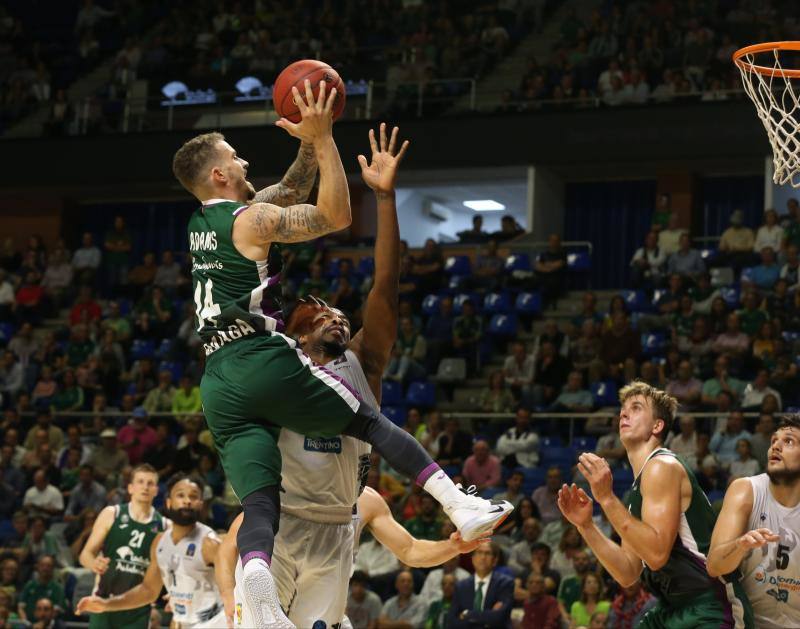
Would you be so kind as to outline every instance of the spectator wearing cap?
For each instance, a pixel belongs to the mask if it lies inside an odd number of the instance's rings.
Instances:
[[[508,429],[497,441],[496,452],[506,466],[513,468],[519,466],[530,468],[537,466],[539,459],[539,435],[530,427],[530,410],[520,406],[516,411],[514,427]]]
[[[132,416],[127,425],[120,429],[118,436],[118,442],[121,448],[127,453],[130,465],[135,465],[142,461],[144,454],[157,444],[156,431],[148,425],[148,414],[144,407],[138,406],[133,411]]]
[[[60,514],[64,509],[64,504],[63,497],[58,488],[48,482],[47,472],[40,468],[33,474],[33,486],[26,491],[23,502],[23,507],[30,513],[36,515],[40,514],[50,516]]]
[[[682,276],[695,277],[705,272],[706,269],[705,264],[698,250],[691,247],[690,237],[688,233],[682,232],[679,238],[679,245],[678,250],[670,254],[667,263],[667,272],[671,274],[675,273]]]
[[[475,442],[473,446],[473,453],[465,462],[463,468],[463,472],[466,482],[477,487],[478,491],[482,491],[487,488],[499,485],[501,478],[501,468],[500,461],[496,456],[492,454],[489,445],[487,441],[480,439]]]
[[[32,450],[36,448],[36,431],[41,430],[45,431],[47,435],[47,440],[53,452],[59,452],[64,444],[64,434],[61,428],[52,424],[52,415],[50,411],[47,407],[40,407],[36,413],[36,423],[28,432],[24,444],[25,449]]]
[[[770,208],[765,210],[764,215],[764,224],[759,227],[756,234],[753,246],[753,252],[760,253],[767,247],[771,248],[773,252],[777,252],[782,249],[784,240],[784,230],[779,223],[777,213],[774,209]]]
[[[106,492],[104,487],[94,479],[94,470],[91,465],[86,464],[80,466],[79,475],[79,482],[71,491],[64,517],[65,521],[72,521],[80,518],[86,509],[91,509],[98,513],[106,504]]]
[[[157,387],[149,392],[146,396],[142,405],[147,413],[170,413],[172,410],[172,405],[175,394],[175,389],[172,383],[172,373],[167,370],[161,370],[158,376],[158,383]]]
[[[129,465],[129,461],[127,453],[119,447],[117,440],[117,432],[112,428],[106,428],[100,433],[101,445],[94,450],[89,462],[93,467],[98,480],[105,483],[107,487],[113,485],[124,468]]]
[[[752,263],[755,240],[753,232],[750,228],[743,225],[744,215],[742,209],[735,209],[730,216],[730,226],[722,233],[719,243],[719,249],[718,264],[731,266],[738,270]]]
[[[22,620],[31,622],[35,619],[37,602],[43,599],[49,600],[52,604],[62,608],[66,608],[66,600],[63,587],[54,577],[55,561],[53,557],[44,554],[36,563],[36,576],[26,583],[21,592],[18,605],[18,614]]]

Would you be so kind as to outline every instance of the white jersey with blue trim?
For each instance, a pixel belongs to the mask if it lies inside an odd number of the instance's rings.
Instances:
[[[161,537],[157,545],[156,554],[157,561],[164,585],[169,593],[174,620],[184,626],[205,625],[222,611],[222,600],[214,577],[214,566],[207,564],[203,558],[202,547],[206,536],[219,541],[217,534],[205,524],[197,523],[193,531],[176,543],[172,540],[172,528],[168,529]]]
[[[800,627],[800,505],[786,507],[777,502],[770,490],[770,482],[767,473],[749,477],[753,492],[753,507],[749,517],[747,530],[766,528],[780,536],[780,540],[750,551],[741,562],[742,584],[753,609],[756,626],[760,629],[774,629],[788,627]]]
[[[354,438],[340,435],[329,439],[309,437],[284,429],[281,433],[278,443],[282,455],[281,510],[295,517],[322,523],[347,523],[353,515],[354,506],[366,480],[366,476],[369,466],[370,445]],[[378,409],[377,400],[372,392],[359,360],[355,353],[348,349],[343,355],[325,365],[326,369],[342,379],[367,403]]]

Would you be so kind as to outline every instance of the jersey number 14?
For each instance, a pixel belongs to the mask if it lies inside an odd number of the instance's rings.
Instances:
[[[218,303],[214,303],[212,293],[213,284],[211,279],[208,279],[204,285],[198,281],[194,293],[194,299],[198,321],[198,326],[197,330],[199,331],[208,324],[216,328],[215,317],[221,314],[221,309]]]

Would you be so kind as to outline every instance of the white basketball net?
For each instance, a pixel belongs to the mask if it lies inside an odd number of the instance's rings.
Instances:
[[[782,185],[788,184],[795,188],[800,188],[800,106],[800,101],[793,85],[793,78],[785,74],[780,62],[778,48],[760,53],[744,55],[735,63],[740,71],[745,91],[755,104],[759,116],[767,132],[773,151],[773,159],[774,167],[773,180],[775,184]],[[756,54],[760,56],[757,66],[769,68],[769,56],[774,61],[771,74],[764,74],[754,69]]]

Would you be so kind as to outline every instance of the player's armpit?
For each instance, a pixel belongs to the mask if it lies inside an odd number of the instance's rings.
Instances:
[[[740,478],[733,481],[726,492],[721,510],[716,522],[712,536],[707,562],[707,570],[710,576],[717,577],[732,572],[737,568],[748,549],[740,547],[737,543],[738,539],[746,532],[748,521],[753,504],[753,494],[751,482],[746,478]]]
[[[290,243],[307,241],[340,229],[347,226],[334,224],[317,206],[306,204],[293,205],[284,208],[268,203],[258,203],[250,206],[246,211],[242,212],[234,223],[234,241],[246,245],[265,246],[272,242]]]

